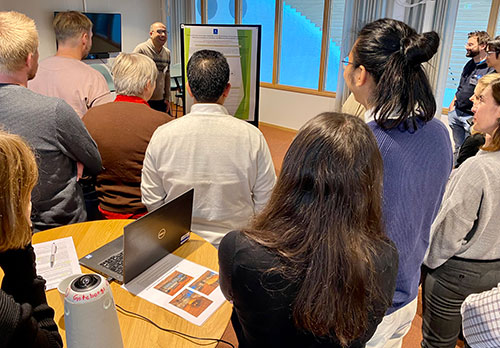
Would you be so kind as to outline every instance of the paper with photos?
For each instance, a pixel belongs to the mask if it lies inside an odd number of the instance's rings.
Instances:
[[[207,268],[176,256],[172,254],[169,254],[157,264],[166,264],[173,265],[153,282],[148,282],[138,277],[127,284],[122,286],[132,293],[169,311],[176,314],[194,324],[200,326],[226,301],[220,289],[218,273]]]

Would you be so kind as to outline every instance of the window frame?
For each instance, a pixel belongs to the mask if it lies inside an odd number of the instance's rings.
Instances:
[[[282,24],[283,10],[283,4],[284,0],[275,0],[275,16],[273,64],[272,83],[260,82],[260,87],[268,88],[293,92],[307,94],[331,97],[336,97],[336,92],[325,91],[326,81],[326,75],[329,46],[330,19],[331,17],[331,0],[324,0],[322,35],[319,72],[319,79],[317,89],[308,88],[296,86],[291,86],[278,83],[279,79]],[[235,0],[235,24],[241,24],[242,20],[242,0]],[[201,24],[207,24],[207,0],[200,0],[201,20]]]

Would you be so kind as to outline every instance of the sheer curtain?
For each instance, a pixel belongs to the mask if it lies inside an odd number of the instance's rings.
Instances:
[[[169,43],[168,47],[171,51],[171,65],[181,63],[181,39],[180,24],[191,24],[195,23],[195,5],[194,0],[165,0],[167,4],[167,26],[169,33]]]
[[[345,7],[343,29],[341,49],[341,57],[345,57],[347,56],[355,41],[358,33],[365,24],[380,18],[388,17],[392,12],[393,0],[365,1],[367,0],[346,0]],[[339,76],[337,84],[336,96],[334,106],[334,111],[340,111],[343,104],[349,95],[349,91],[343,78],[343,65],[341,61],[339,68]]]
[[[425,12],[424,6],[419,6],[410,8],[406,11],[405,22],[414,28],[420,33],[423,31],[433,30],[437,32],[440,38],[440,45],[437,53],[425,66],[429,79],[437,104],[436,115],[441,116],[448,69],[450,63],[450,59],[459,1],[453,0],[440,0],[435,2],[435,6],[432,21],[431,28],[423,28]]]

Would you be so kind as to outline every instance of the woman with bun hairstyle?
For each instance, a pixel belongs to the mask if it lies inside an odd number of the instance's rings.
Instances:
[[[31,242],[32,237],[30,216],[31,208],[31,192],[38,179],[38,171],[33,153],[28,146],[18,135],[10,135],[0,130],[0,266],[4,273],[0,293],[0,347],[41,347],[62,347],[63,345],[57,326],[53,319],[55,311],[47,305],[45,293],[45,280],[37,276],[35,265],[35,256]]]
[[[285,156],[281,172],[268,204],[247,230],[230,232],[223,238],[219,248],[220,286],[227,299],[233,302],[232,322],[241,348],[250,347],[295,347],[299,348],[326,347],[362,347],[372,335],[391,303],[397,271],[397,250],[386,236],[381,218],[382,160],[373,134],[363,120],[351,115],[332,113],[323,113],[312,119],[301,128]]]
[[[366,108],[365,119],[377,139],[384,163],[383,215],[387,234],[396,245],[399,253],[399,267],[395,293],[392,304],[371,340],[367,343],[367,347],[401,347],[403,338],[410,328],[417,306],[417,299],[421,265],[427,248],[431,224],[437,214],[447,180],[452,168],[452,150],[448,131],[442,122],[434,119],[436,103],[422,64],[432,58],[439,46],[439,36],[434,32],[419,34],[405,23],[391,19],[381,19],[368,24],[361,30],[345,64],[344,78],[355,99]]]
[[[466,160],[452,175],[446,189],[439,213],[432,226],[429,249],[424,262],[427,271],[423,283],[423,336],[422,347],[455,347],[460,332],[462,320],[460,310],[461,305],[468,295],[489,290],[500,282],[500,216],[500,148],[500,78],[489,83],[474,101],[473,112],[474,129],[491,137],[476,155]]]

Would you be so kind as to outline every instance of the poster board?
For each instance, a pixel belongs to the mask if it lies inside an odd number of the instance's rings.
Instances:
[[[223,54],[227,59],[230,69],[230,79],[231,89],[224,104],[229,114],[258,126],[260,70],[261,25],[233,25],[181,24],[182,72],[183,99],[184,114],[188,113],[195,100],[188,94],[186,88],[187,78],[186,69],[189,59],[194,52],[205,49],[216,50]]]

